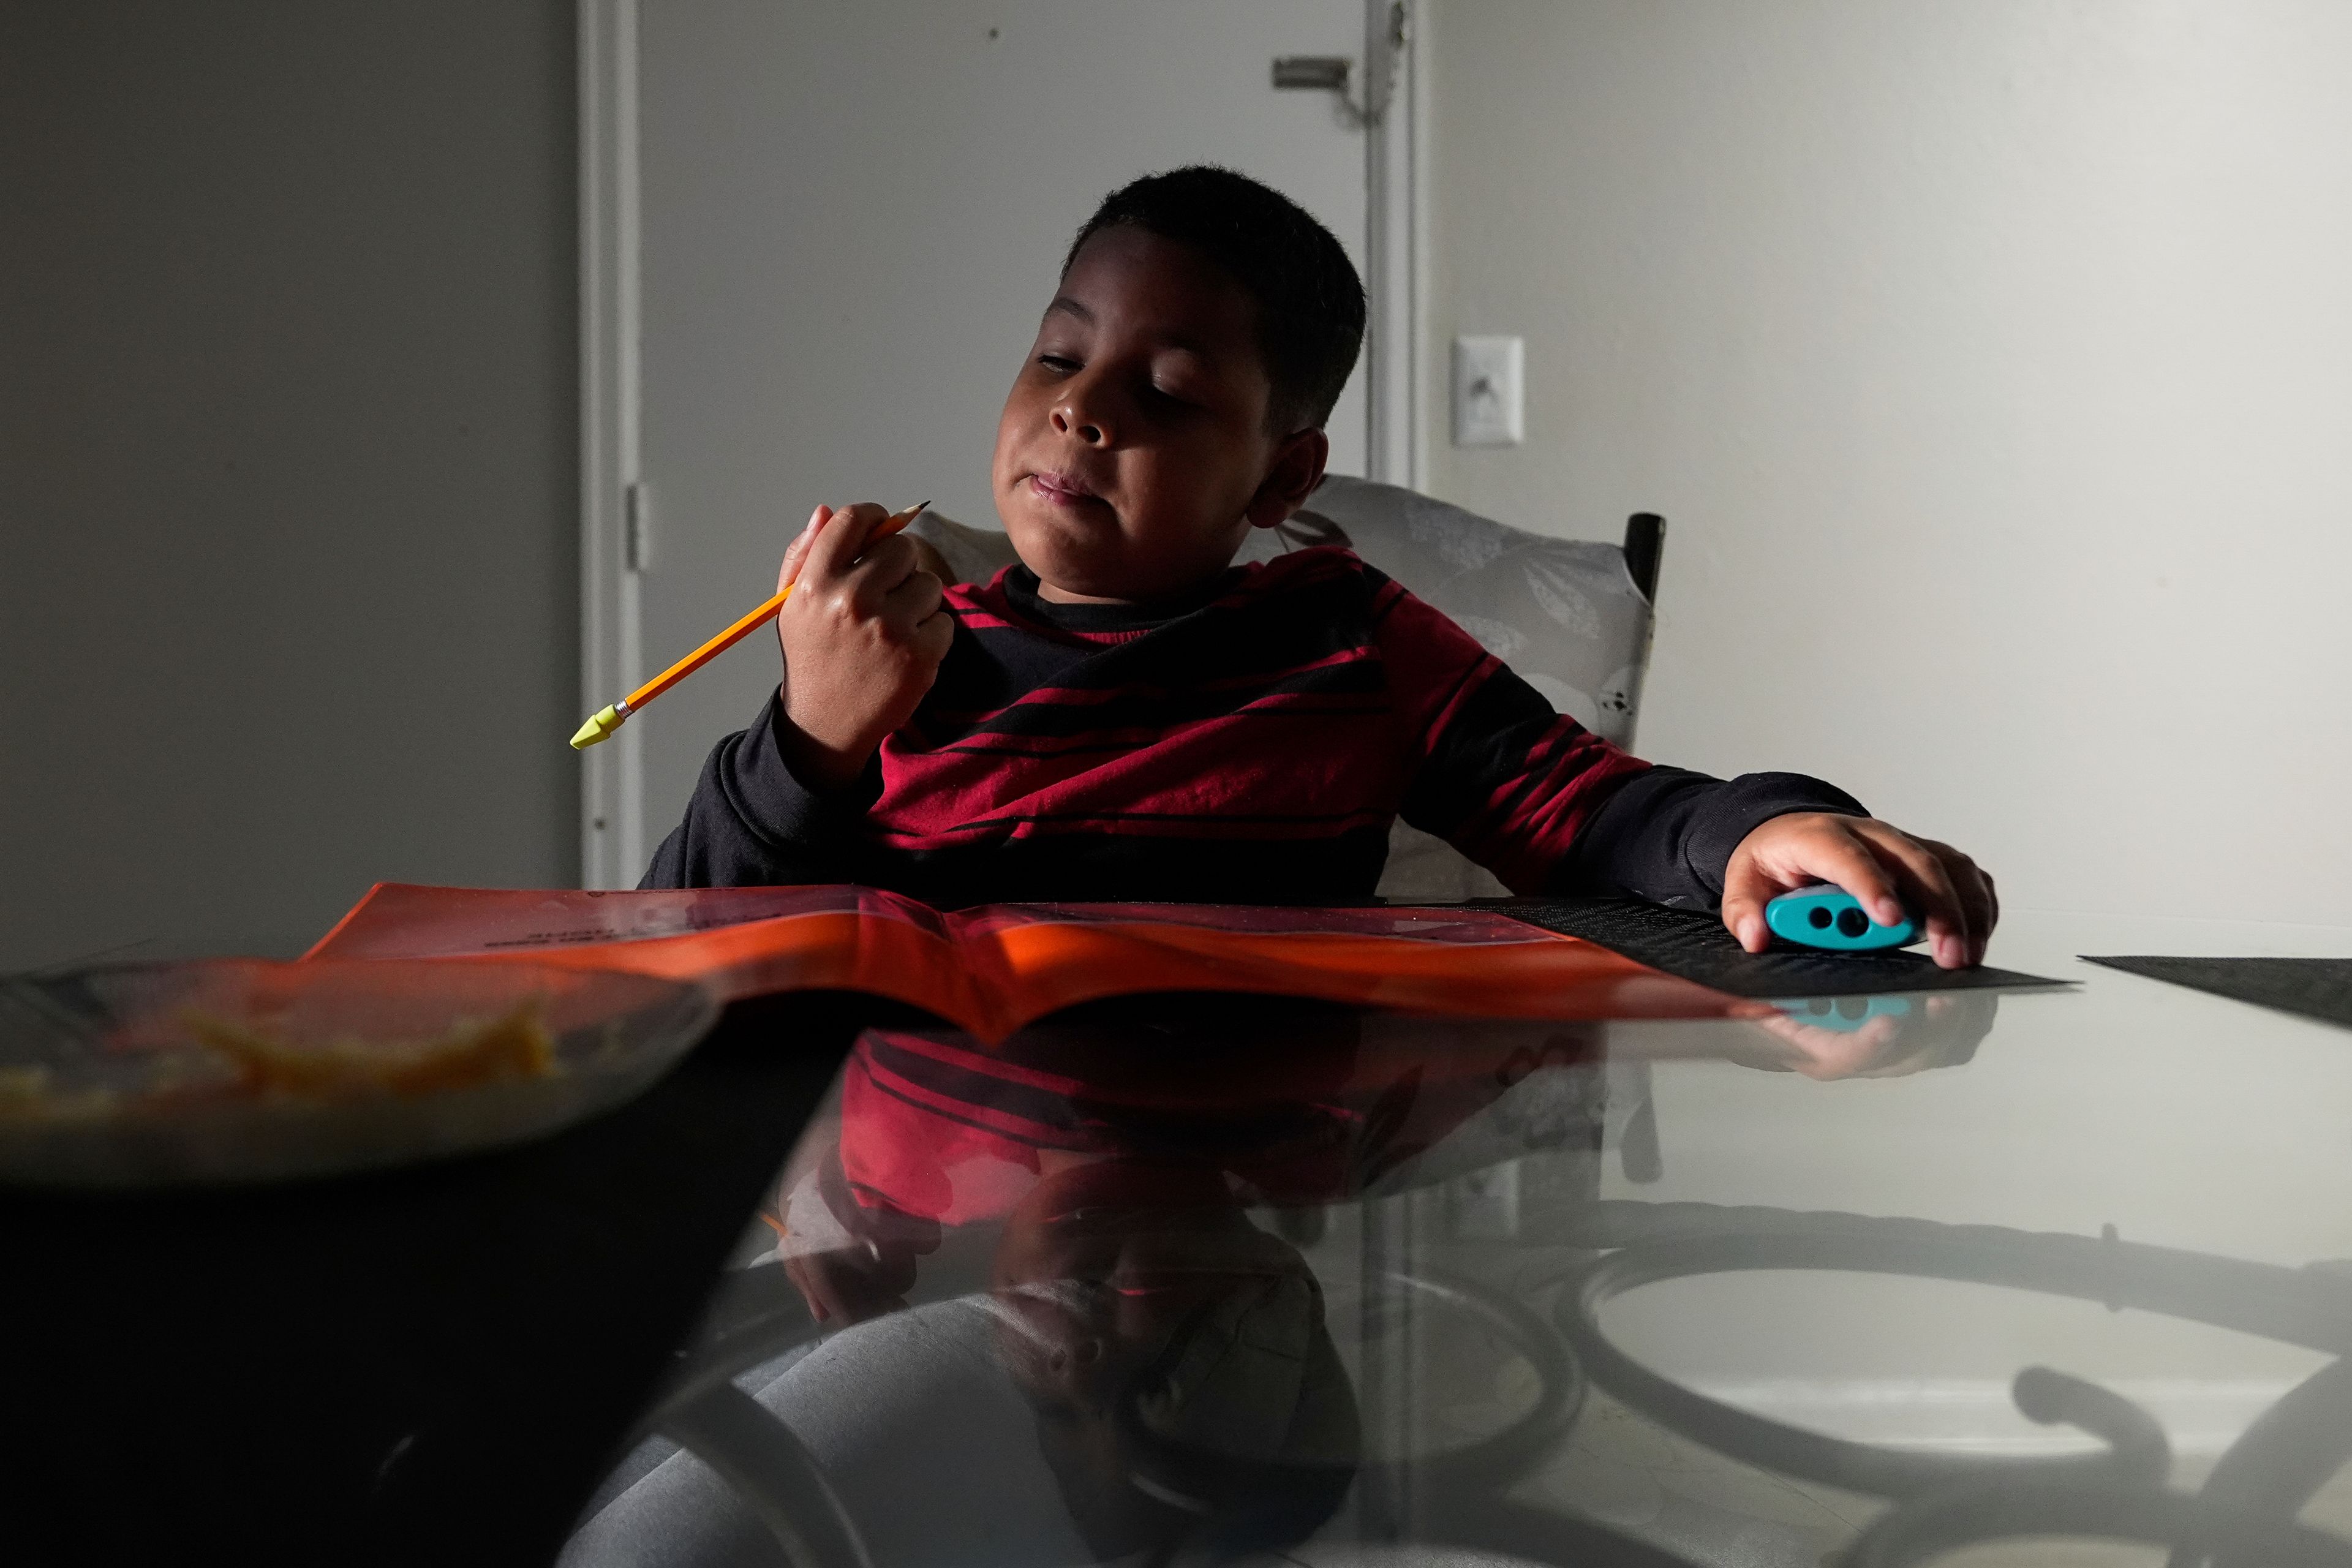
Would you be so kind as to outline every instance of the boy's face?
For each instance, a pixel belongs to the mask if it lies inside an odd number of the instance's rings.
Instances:
[[[1319,429],[1276,437],[1266,428],[1271,386],[1257,342],[1253,302],[1238,285],[1192,248],[1129,226],[1099,231],[1080,250],[1052,302],[1002,414],[992,477],[1000,514],[1019,556],[1038,574],[1045,598],[1064,602],[1134,602],[1166,597],[1204,583],[1229,565],[1251,525],[1272,527],[1288,516],[1319,480],[1328,445]]]

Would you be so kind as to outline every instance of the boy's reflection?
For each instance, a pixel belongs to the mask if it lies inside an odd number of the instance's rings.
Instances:
[[[1993,1024],[1999,997],[1989,991],[1757,1005],[1746,1019],[1647,1024],[1609,1038],[1592,1026],[1404,1018],[1293,1001],[1173,998],[1074,1010],[991,1048],[959,1034],[872,1030],[860,1041],[844,1075],[840,1117],[811,1127],[787,1173],[772,1226],[793,1238],[779,1253],[820,1321],[856,1321],[904,1304],[920,1257],[937,1248],[943,1228],[1009,1219],[1041,1176],[1090,1160],[1150,1160],[1217,1171],[1236,1205],[1308,1209],[1415,1180],[1441,1143],[1444,1168],[1580,1145],[1597,1150],[1603,1119],[1601,1058],[1710,1058],[1822,1079],[1895,1077],[1968,1063]],[[1615,1115],[1641,1121],[1643,1106],[1617,1106]]]
[[[1277,1545],[1307,1535],[1336,1509],[1351,1481],[1362,1441],[1354,1394],[1326,1321],[1321,1285],[1297,1248],[1251,1220],[1250,1209],[1304,1210],[1423,1176],[1424,1156],[1458,1129],[1540,1073],[1591,1086],[1569,1096],[1571,1113],[1510,1123],[1517,1145],[1540,1124],[1544,1140],[1598,1147],[1598,1033],[1548,1025],[1459,1026],[1379,1017],[1317,1004],[1160,999],[1075,1012],[992,1048],[952,1032],[869,1031],[843,1078],[839,1123],[807,1139],[776,1217],[782,1259],[814,1314],[832,1324],[855,1322],[957,1289],[950,1266],[916,1289],[919,1266],[950,1238],[989,1235],[985,1279],[992,1352],[1033,1414],[1038,1446],[1076,1533],[1099,1558]]]
[[[1381,1185],[1518,1084],[1532,1061],[1591,1079],[1600,1056],[1592,1031],[1546,1024],[1463,1025],[1378,1017],[1325,1005],[1257,998],[1240,1005],[1176,997],[1151,1004],[1077,1009],[992,1047],[955,1032],[868,1031],[844,1070],[838,1121],[812,1127],[787,1172],[774,1226],[788,1237],[780,1252],[814,1311],[828,1321],[856,1321],[904,1302],[919,1258],[937,1248],[943,1229],[1018,1224],[1030,1191],[1055,1172],[1106,1160],[1213,1173],[1234,1208],[1300,1209],[1335,1203]],[[1595,1122],[1559,1131],[1561,1138],[1591,1136]]]
[[[1249,1207],[1297,1208],[1340,1199],[1425,1147],[1507,1087],[1487,1055],[1465,1057],[1444,1074],[1369,1061],[1360,1015],[1340,1007],[1268,1001],[1239,1009],[1192,999],[1082,1010],[992,1048],[956,1033],[869,1032],[844,1073],[838,1125],[806,1140],[781,1205],[782,1259],[815,1316],[839,1325],[904,1307],[915,1289],[918,1264],[950,1237],[990,1234],[985,1285],[993,1354],[1032,1413],[1037,1446],[1075,1531],[1098,1559],[1276,1544],[1303,1538],[1336,1508],[1352,1476],[1360,1436],[1353,1392],[1325,1321],[1321,1286],[1297,1248],[1251,1221]]]
[[[776,1253],[814,1315],[836,1332],[803,1359],[740,1383],[811,1447],[879,1555],[904,1562],[961,1562],[972,1549],[1103,1560],[1274,1547],[1306,1537],[1338,1507],[1356,1471],[1363,1436],[1315,1273],[1297,1248],[1253,1220],[1252,1210],[1297,1215],[1548,1151],[1566,1156],[1547,1201],[1596,1196],[1602,1127],[1642,1108],[1604,1105],[1603,1030],[1593,1026],[1413,1019],[1275,999],[1158,999],[1072,1011],[992,1047],[951,1031],[869,1031],[844,1071],[838,1116],[809,1129],[781,1186]],[[1781,1016],[1644,1028],[1612,1046],[1641,1054],[1715,1056],[1821,1074],[1907,1070],[1968,1056],[1988,1020],[1928,1006],[1844,1034]],[[773,1539],[698,1460],[646,1458],[573,1540],[567,1563],[773,1562]]]

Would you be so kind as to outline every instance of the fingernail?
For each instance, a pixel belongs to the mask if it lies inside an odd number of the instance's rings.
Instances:
[[[804,534],[816,528],[825,510],[824,505],[821,504],[813,510],[803,530]]]

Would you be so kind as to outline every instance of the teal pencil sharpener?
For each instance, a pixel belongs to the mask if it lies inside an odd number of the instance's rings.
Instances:
[[[1765,915],[1769,931],[1786,941],[1818,949],[1855,952],[1901,947],[1921,940],[1925,933],[1915,917],[1891,926],[1874,922],[1853,896],[1832,885],[1822,884],[1780,896],[1767,902]]]

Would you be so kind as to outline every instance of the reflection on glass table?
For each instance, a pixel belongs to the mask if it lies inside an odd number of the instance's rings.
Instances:
[[[699,1333],[567,1548],[567,1563],[1903,1563],[1981,1542],[1968,1563],[2052,1562],[2050,1536],[2088,1537],[2082,1561],[2352,1563],[2352,1037],[2123,976],[2096,975],[2076,994],[1916,995],[1828,1016],[1798,1001],[1762,1019],[1559,1026],[1417,1019],[1255,998],[1156,999],[1066,1013],[993,1047],[945,1029],[869,1030],[793,1156]]]

